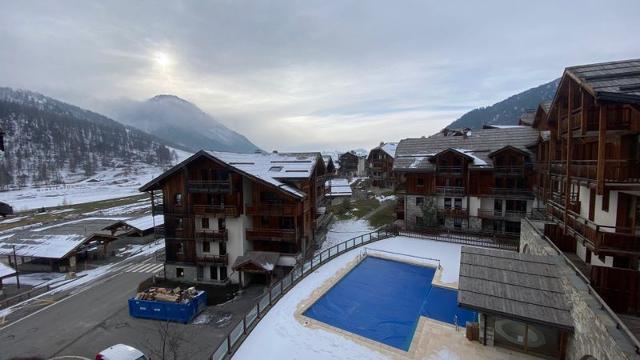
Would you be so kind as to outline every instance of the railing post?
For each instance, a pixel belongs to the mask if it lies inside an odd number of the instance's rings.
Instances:
[[[260,301],[258,301],[257,304],[257,318],[261,318],[260,313]]]
[[[243,316],[243,334],[246,335],[247,335],[246,319],[246,315],[244,318]]]
[[[284,292],[284,287],[282,279],[280,282],[281,293],[281,297],[282,296]]]
[[[227,351],[230,356],[232,352],[231,346],[231,342],[230,335],[231,334],[227,335],[227,345],[228,349]]]
[[[270,287],[269,290],[269,304],[271,307],[272,303],[272,287]]]

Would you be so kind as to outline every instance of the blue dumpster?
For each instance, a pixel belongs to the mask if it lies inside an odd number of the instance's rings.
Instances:
[[[179,303],[145,300],[139,300],[132,298],[128,300],[129,310],[130,316],[140,318],[154,319],[158,320],[179,322],[187,324],[197,315],[206,308],[207,300],[206,292],[201,291],[187,303]]]

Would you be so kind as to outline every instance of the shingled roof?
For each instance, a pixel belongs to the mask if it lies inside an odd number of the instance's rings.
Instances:
[[[484,249],[464,246],[461,250],[458,302],[459,306],[512,319],[569,330],[573,330],[573,323],[570,313],[571,309],[566,298],[557,270],[557,258],[552,256],[536,256],[505,251]]]
[[[537,130],[527,126],[514,126],[512,127],[476,130],[467,132],[467,136],[446,136],[441,133],[425,138],[413,138],[403,139],[398,145],[396,152],[396,158],[394,162],[394,170],[405,171],[414,171],[434,168],[429,159],[434,155],[448,149],[455,149],[474,158],[473,166],[486,168],[494,165],[489,157],[490,153],[508,146],[521,150],[533,157],[534,155],[527,146],[537,141],[539,134]]]
[[[565,73],[572,77],[592,94],[597,100],[630,102],[640,104],[640,59],[632,59],[628,60],[602,63],[569,67],[565,69]]]

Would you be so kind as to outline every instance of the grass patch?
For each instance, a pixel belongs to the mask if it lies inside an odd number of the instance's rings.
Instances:
[[[338,220],[359,219],[378,207],[380,203],[376,198],[370,198],[372,199],[360,200],[350,200],[346,199],[340,204],[333,207],[332,211],[334,215]]]
[[[395,219],[395,209],[396,201],[389,201],[384,204],[382,209],[381,209],[368,218],[369,222],[372,227],[376,228],[387,225],[391,224]]]

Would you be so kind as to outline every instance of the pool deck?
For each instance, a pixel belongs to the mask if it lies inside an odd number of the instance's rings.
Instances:
[[[365,258],[358,256],[353,259],[312,292],[310,296],[298,304],[294,316],[301,325],[311,329],[318,329],[335,333],[345,338],[378,352],[384,357],[392,359],[471,359],[504,360],[516,358],[521,359],[538,359],[517,352],[495,347],[486,347],[477,342],[468,341],[465,336],[465,330],[462,326],[457,329],[454,325],[420,316],[410,347],[406,352],[396,348],[322,322],[304,315],[305,311],[317,301],[338,282],[358,265]],[[433,285],[457,290],[457,282],[441,283],[443,268],[438,266],[432,282]],[[409,260],[405,261],[423,266],[424,263]],[[375,255],[376,257],[387,258],[382,255]],[[398,258],[388,258],[393,260]]]

